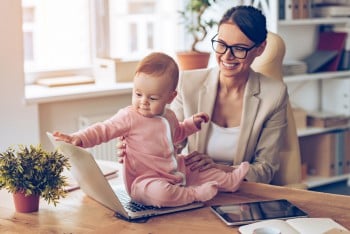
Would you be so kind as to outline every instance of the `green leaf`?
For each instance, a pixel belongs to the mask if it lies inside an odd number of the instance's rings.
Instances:
[[[66,157],[57,151],[49,152],[44,150],[41,145],[29,145],[31,146],[18,145],[17,148],[10,147],[5,151],[0,154],[0,189],[3,188],[7,189],[11,193],[21,190],[25,191],[26,195],[35,194],[39,195],[45,199],[49,203],[57,204],[59,199],[66,195],[64,188],[68,183],[67,178],[61,175],[64,169],[69,169],[70,165],[67,157]]]

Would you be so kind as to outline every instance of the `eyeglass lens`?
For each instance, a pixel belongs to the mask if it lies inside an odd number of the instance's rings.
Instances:
[[[214,40],[212,40],[212,46],[215,52],[221,54],[225,54],[228,48],[230,50],[231,54],[235,57],[240,59],[244,59],[247,55],[247,52],[252,48],[247,48],[236,46],[228,46],[225,44],[221,42]]]

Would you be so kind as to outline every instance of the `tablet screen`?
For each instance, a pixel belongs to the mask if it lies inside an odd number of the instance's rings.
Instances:
[[[259,221],[271,219],[286,219],[298,217],[307,217],[307,213],[306,213],[290,202],[284,199],[276,200],[254,202],[234,204],[211,206],[212,211],[222,220],[228,225],[240,225],[247,224]]]

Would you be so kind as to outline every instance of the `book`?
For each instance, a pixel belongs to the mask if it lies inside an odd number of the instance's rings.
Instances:
[[[333,29],[336,32],[342,32],[347,33],[347,39],[346,37],[345,47],[342,53],[341,59],[340,62],[339,70],[350,70],[350,27],[336,25]]]
[[[298,7],[299,13],[299,18],[303,19],[308,18],[312,17],[311,16],[311,0],[299,0],[299,9]]]
[[[283,75],[285,76],[289,76],[301,74],[305,74],[307,71],[307,66],[306,62],[298,60],[291,60],[287,59],[283,61]]]
[[[336,143],[335,150],[335,159],[334,163],[335,169],[335,175],[340,175],[344,174],[344,166],[343,166],[345,159],[345,148],[344,144],[345,136],[345,132],[344,130],[340,130],[336,132],[335,139]]]
[[[291,20],[296,19],[301,19],[310,18],[311,14],[311,0],[285,0],[287,1],[282,0],[284,1],[279,1],[279,19]]]
[[[316,50],[311,54],[302,59],[302,61],[306,63],[307,67],[307,71],[308,73],[312,73],[319,72],[320,71],[334,60],[338,54],[338,51],[334,50]]]
[[[342,53],[345,47],[346,37],[347,39],[347,33],[343,32],[338,32],[327,31],[323,32],[320,32],[319,37],[317,48],[317,50],[323,50],[338,51],[338,53],[334,59],[328,64],[322,68],[322,71],[335,71],[339,70],[340,61]]]
[[[344,165],[343,163],[344,169],[344,173],[350,173],[350,144],[347,143],[350,142],[350,130],[346,130],[344,134],[344,143],[345,141],[344,148],[344,152],[345,150],[344,157]]]
[[[301,156],[304,163],[307,163],[308,167],[308,173],[309,175],[325,177],[335,176],[335,167],[334,163],[335,159],[334,157],[336,144],[336,138],[334,133],[330,132],[329,133],[325,133],[302,137],[299,141]]]
[[[279,220],[275,219],[257,222],[256,223],[240,226],[238,230],[242,234],[248,234],[259,233],[258,230],[263,228],[266,230],[271,229],[271,231],[279,231],[277,233],[288,234],[328,234],[335,233],[349,234],[350,232],[343,226],[336,222],[330,218],[294,218],[296,219],[283,220]],[[268,231],[264,233],[269,233]],[[271,233],[275,233],[277,232],[273,232]]]
[[[285,20],[286,16],[285,18],[285,9],[286,11],[285,6],[286,0],[279,0],[278,7],[279,5],[279,11],[278,9],[279,15],[279,20]]]
[[[284,16],[286,20],[290,20],[299,18],[299,9],[298,11],[299,5],[299,0],[286,0],[284,4],[285,8]]]
[[[340,5],[342,4],[336,5],[329,5],[325,4],[327,5],[322,5],[316,6],[313,8],[313,12],[315,17],[349,17],[350,15],[350,6],[348,5]]]
[[[307,115],[307,125],[310,126],[323,128],[332,127],[344,126],[348,125],[350,118],[348,115],[342,114],[337,114],[335,113],[322,111],[322,112],[317,111],[315,112],[309,112]]]

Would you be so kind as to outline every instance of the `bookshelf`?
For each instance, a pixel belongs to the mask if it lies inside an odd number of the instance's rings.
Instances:
[[[306,17],[302,18],[298,17],[291,19],[289,13],[288,19],[281,18],[280,16],[286,16],[288,13],[284,11],[282,15],[280,11],[284,9],[282,5],[289,1],[278,1],[277,5],[272,4],[275,0],[266,0],[265,2],[275,9],[269,9],[275,17],[275,22],[271,23],[270,29],[280,35],[284,40],[286,44],[286,52],[285,59],[294,60],[298,60],[304,58],[313,52],[317,46],[317,42],[319,34],[321,28],[336,26],[345,26],[350,27],[350,17],[317,17],[319,18]],[[350,78],[350,70],[344,70],[342,71],[334,71],[288,76],[284,76],[284,81],[287,85],[292,105],[302,108],[308,112],[322,111],[322,84],[323,80],[327,80],[341,78]],[[350,172],[345,170],[342,174],[336,173],[330,176],[314,175],[308,175],[304,182],[311,188],[337,182],[344,180],[348,180],[348,184],[350,187]],[[308,127],[304,129],[298,129],[298,135],[300,141],[312,138],[315,139],[321,135],[328,135],[335,131],[350,131],[350,125],[342,126],[328,128],[324,128]],[[303,157],[318,157],[321,155],[310,155],[318,150],[313,151],[311,147],[318,147],[311,144],[307,146],[311,149],[305,150],[311,154]],[[308,16],[312,16],[311,12]]]
[[[337,130],[346,130],[350,129],[350,125],[343,125],[345,126],[341,126],[325,128],[310,127],[303,129],[298,129],[297,131],[298,137],[303,137],[310,136],[318,134],[327,133]]]
[[[279,20],[278,25],[282,27],[283,26],[290,26],[297,25],[295,26],[306,25],[327,25],[332,24],[330,25],[345,24],[350,23],[350,18],[346,17],[328,17],[326,18],[309,18],[303,19],[283,20]]]
[[[350,137],[350,125],[330,128],[309,128],[298,131],[300,145],[300,149],[302,157],[302,163],[307,166],[308,175],[304,182],[310,188],[311,188],[337,182],[344,180],[348,180],[348,184],[350,185],[350,148],[348,144]]]
[[[306,81],[314,81],[327,79],[340,78],[350,78],[350,70],[348,71],[344,71],[326,72],[309,74],[305,74],[290,76],[285,76],[284,78],[284,82],[288,84],[288,83]]]
[[[302,182],[306,184],[308,188],[314,188],[320,186],[326,185],[342,181],[347,180],[347,185],[350,186],[350,173],[345,174],[336,176],[329,177],[315,176],[308,176],[308,178]]]

